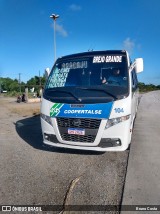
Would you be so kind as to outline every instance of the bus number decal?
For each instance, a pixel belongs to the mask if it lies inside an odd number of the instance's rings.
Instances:
[[[115,109],[115,113],[123,113],[124,112],[123,108],[115,108],[114,111]]]

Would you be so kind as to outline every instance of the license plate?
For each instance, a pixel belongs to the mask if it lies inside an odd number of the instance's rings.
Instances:
[[[85,129],[80,129],[72,128],[68,128],[68,134],[81,135],[85,135]]]

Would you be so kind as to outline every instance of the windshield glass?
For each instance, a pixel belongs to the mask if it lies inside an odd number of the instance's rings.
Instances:
[[[54,92],[58,90],[60,96],[64,97],[69,96],[73,98],[78,92],[80,96],[89,96],[94,97],[94,93],[100,97],[108,96],[116,97],[116,95],[123,95],[128,93],[128,82],[127,61],[125,55],[101,55],[99,56],[75,57],[67,59],[61,59],[56,62],[52,70],[47,82],[46,87],[45,86],[46,91],[50,91]],[[86,92],[88,89],[88,93]]]

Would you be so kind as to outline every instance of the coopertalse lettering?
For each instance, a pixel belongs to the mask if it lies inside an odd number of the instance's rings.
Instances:
[[[64,114],[102,114],[102,110],[66,110],[65,109]]]

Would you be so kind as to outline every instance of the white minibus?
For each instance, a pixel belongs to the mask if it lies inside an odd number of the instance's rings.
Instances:
[[[108,50],[106,51],[93,51],[65,56],[57,59],[50,73],[45,86],[41,106],[41,123],[44,143],[52,146],[75,149],[98,151],[124,151],[129,147],[131,140],[133,126],[137,111],[139,96],[137,74],[138,73],[143,71],[143,58],[137,58],[132,64],[128,52],[124,50]]]

